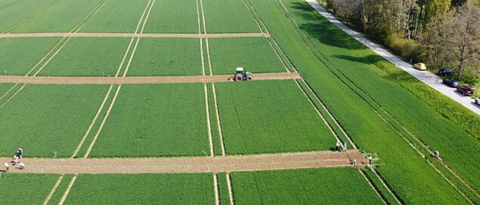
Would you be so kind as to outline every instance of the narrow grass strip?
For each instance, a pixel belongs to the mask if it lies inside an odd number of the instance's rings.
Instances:
[[[43,205],[47,205],[51,198],[54,193],[58,187],[63,178],[63,175],[60,175],[55,184],[51,190],[48,195],[45,199]]]
[[[210,154],[211,157],[215,156],[214,148],[212,136],[211,122],[210,113],[208,88],[206,83],[204,83],[205,104],[207,126],[209,142]]]
[[[68,186],[74,175],[72,174],[65,174],[67,175],[63,175],[63,179],[62,180],[51,197],[48,203],[48,205],[55,205],[59,203]]]
[[[217,174],[218,178],[219,194],[220,204],[225,205],[230,204],[230,199],[229,190],[227,182],[227,178],[226,173],[222,172]]]
[[[377,188],[377,187],[372,184],[371,180],[369,180],[369,179],[363,171],[359,169],[359,171],[371,187],[383,202],[384,204],[388,204],[384,197]]]
[[[77,175],[74,175],[71,180],[62,197],[59,203],[57,204],[59,205],[63,205],[64,201],[65,203],[66,198],[68,195],[77,177]]]
[[[215,199],[215,205],[220,205],[219,193],[218,184],[218,175],[214,173],[213,176],[214,189]]]
[[[223,147],[218,128],[217,114],[216,105],[214,99],[213,88],[213,84],[207,84],[207,88],[212,91],[208,93],[208,98],[210,121],[210,125],[212,137],[213,145],[215,156],[222,156],[223,152],[222,151],[222,147]]]
[[[232,185],[230,173],[227,173],[226,175],[226,179],[228,187],[229,198],[230,204],[230,205],[234,205],[235,204],[234,202],[234,198]]]

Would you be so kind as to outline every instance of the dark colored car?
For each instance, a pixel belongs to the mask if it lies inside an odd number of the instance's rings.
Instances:
[[[437,73],[437,75],[442,76],[451,76],[453,73],[452,69],[447,68],[444,68],[440,69]]]
[[[457,87],[457,91],[461,93],[463,93],[461,94],[465,96],[469,96],[473,95],[474,91],[474,87],[473,89],[472,87],[468,85],[464,85],[460,87]]]
[[[458,81],[456,81],[452,79],[443,79],[443,83],[451,87],[454,87],[455,88],[459,86],[459,85]]]

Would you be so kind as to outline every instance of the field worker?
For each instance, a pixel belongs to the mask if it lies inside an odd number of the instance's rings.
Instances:
[[[351,163],[352,165],[356,165],[356,159],[353,159]]]
[[[11,163],[15,166],[18,162],[19,161],[19,157],[16,155],[15,154],[12,158],[12,159]]]
[[[343,146],[343,152],[346,152],[347,150],[347,143],[345,142]]]
[[[335,152],[336,151],[340,151],[340,147],[342,146],[341,142],[338,140],[337,139],[336,146]]]
[[[19,159],[21,159],[23,155],[23,149],[22,148],[18,148],[16,155]]]
[[[368,166],[371,166],[372,164],[372,160],[373,160],[372,156],[369,155],[367,158],[368,162]]]
[[[5,162],[4,164],[5,168],[5,172],[8,172],[9,170],[9,166],[10,168],[9,163]]]
[[[19,168],[21,170],[23,170],[25,166],[23,162],[20,162],[19,165],[18,169]]]
[[[443,162],[443,159],[439,156],[439,152],[437,151],[434,152],[434,157],[436,157],[439,161]]]

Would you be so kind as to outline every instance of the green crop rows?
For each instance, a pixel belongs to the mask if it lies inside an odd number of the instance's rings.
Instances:
[[[50,191],[59,175],[49,174],[3,174],[1,180],[0,192],[2,193],[2,204],[41,204]]]
[[[180,1],[172,0],[163,0],[161,1],[156,1],[153,7],[145,28],[144,32],[147,33],[199,33],[196,1],[194,0],[184,0]]]
[[[255,20],[245,5],[242,0],[216,1],[218,0],[205,0],[203,1],[206,23],[207,33],[259,33],[260,29],[256,23]]]

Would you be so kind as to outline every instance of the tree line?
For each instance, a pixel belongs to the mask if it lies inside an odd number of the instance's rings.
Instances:
[[[349,24],[360,30],[374,40],[387,46],[405,58],[415,62],[425,62],[430,69],[447,67],[453,69],[457,79],[476,84],[480,79],[480,0],[323,0],[326,7]]]

